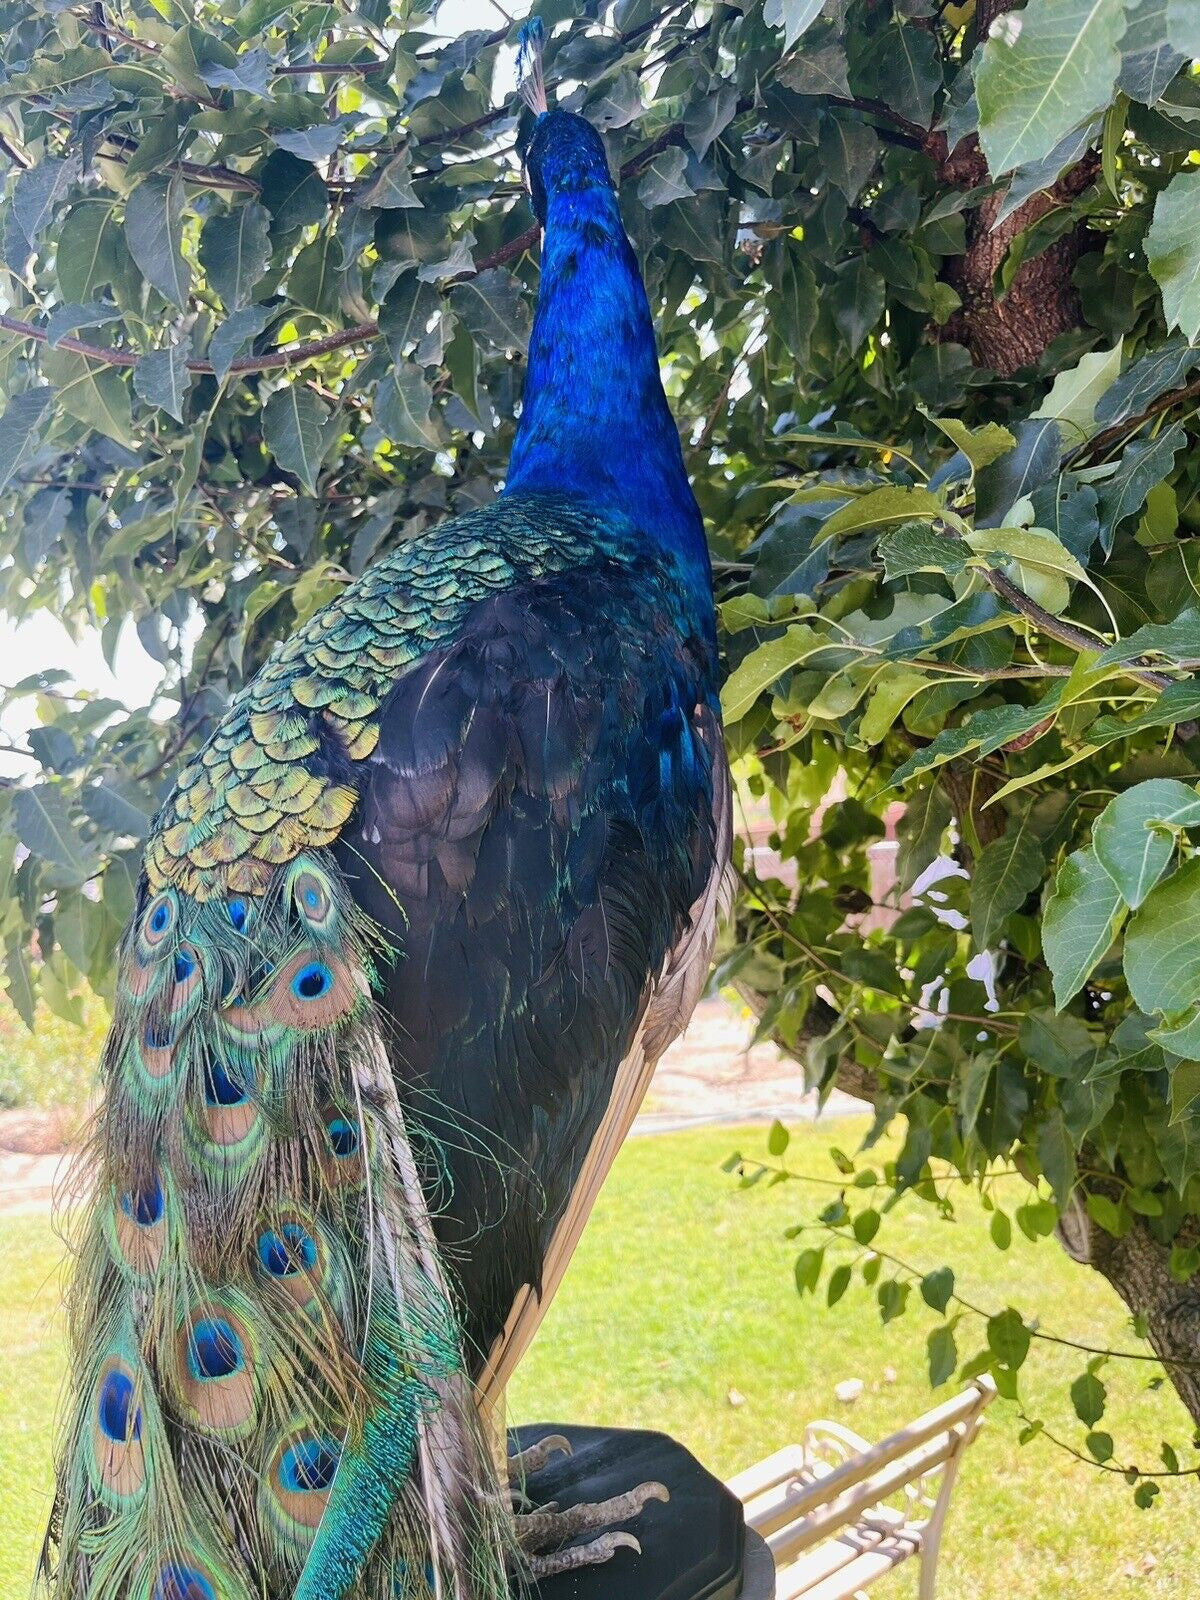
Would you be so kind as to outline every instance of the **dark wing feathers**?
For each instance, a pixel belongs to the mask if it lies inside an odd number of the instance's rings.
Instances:
[[[710,876],[716,851],[711,806],[711,755],[695,724],[712,674],[704,643],[682,636],[669,589],[649,562],[643,579],[605,565],[513,589],[475,606],[452,643],[401,679],[386,702],[358,813],[337,849],[352,890],[401,951],[387,975],[384,1007],[391,1021],[393,1062],[416,1117],[435,1104],[454,1188],[439,1228],[460,1285],[469,1334],[480,1352],[490,1347],[522,1283],[538,1284],[541,1260],[601,1117],[656,975]]]

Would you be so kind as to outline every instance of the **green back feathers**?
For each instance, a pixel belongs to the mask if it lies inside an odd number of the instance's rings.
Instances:
[[[408,1146],[370,996],[369,937],[327,859],[312,851],[275,870],[261,895],[197,900],[169,886],[147,897],[122,951],[117,1007],[106,1051],[106,1094],[93,1149],[98,1193],[82,1247],[72,1310],[75,1392],[61,1452],[49,1574],[57,1600],[339,1600],[344,1596],[414,1600],[437,1591],[485,1597],[506,1594],[499,1505],[484,1492],[483,1448],[467,1438],[458,1471],[475,1488],[468,1505],[438,1511],[418,1470],[423,1440],[460,1365],[457,1329],[435,1263],[427,1256],[428,1220],[410,1182]],[[469,1585],[447,1570],[429,1528],[442,1513],[456,1521],[475,1562]]]
[[[498,501],[482,510],[451,520],[419,540],[403,545],[318,613],[282,646],[232,706],[211,740],[185,768],[147,846],[146,867],[152,888],[174,885],[196,899],[263,893],[277,867],[334,842],[353,810],[357,799],[352,783],[328,774],[330,750],[344,766],[369,757],[377,742],[380,705],[397,678],[424,655],[449,641],[471,605],[524,581],[559,573],[593,559],[604,530],[578,506],[543,495],[535,501]]]

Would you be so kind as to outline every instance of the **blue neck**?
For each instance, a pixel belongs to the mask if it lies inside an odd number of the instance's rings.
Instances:
[[[653,327],[644,286],[621,221],[615,193],[606,185],[562,189],[548,196],[538,307],[532,334],[522,412],[508,470],[507,492],[535,491],[576,493],[592,504],[627,518],[645,539],[659,543],[680,559],[689,580],[708,593],[712,584],[702,520],[687,478],[678,436],[661,384]]]

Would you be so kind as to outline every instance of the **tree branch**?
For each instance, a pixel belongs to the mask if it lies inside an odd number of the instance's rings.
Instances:
[[[1051,614],[1030,598],[1003,574],[985,566],[983,576],[995,593],[1036,625],[1040,631],[1077,651],[1095,652],[1101,642],[1084,630]],[[1133,664],[1121,664],[1123,673],[1150,687],[1160,690],[1167,688],[1175,680],[1152,669],[1140,668]]]
[[[1142,411],[1104,429],[1074,448],[1063,457],[1062,464],[1066,468],[1079,460],[1091,458],[1140,428],[1146,422],[1179,404],[1200,398],[1200,379],[1196,379],[1179,389],[1160,394]]]

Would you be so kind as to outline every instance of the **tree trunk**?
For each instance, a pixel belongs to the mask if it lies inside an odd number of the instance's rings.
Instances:
[[[1003,377],[1036,363],[1055,338],[1080,326],[1080,306],[1070,275],[1086,247],[1087,229],[1077,228],[1020,266],[1003,296],[996,296],[995,278],[1015,239],[1048,212],[1078,195],[1096,178],[1101,157],[1092,151],[1049,189],[1033,195],[999,225],[996,221],[1005,198],[1004,191],[989,196],[967,215],[967,247],[963,256],[946,261],[944,278],[959,295],[963,305],[942,327],[932,331],[936,341],[963,343],[976,365],[989,367]],[[926,143],[927,153],[937,162],[939,177],[946,186],[973,189],[990,181],[987,164],[976,135],[970,134],[951,150],[943,133],[931,133]],[[980,0],[975,19],[980,42],[996,17],[1014,8],[1020,0]]]
[[[1075,1202],[1059,1224],[1059,1239],[1072,1259],[1091,1266],[1106,1279],[1133,1313],[1145,1319],[1149,1340],[1194,1422],[1200,1427],[1200,1278],[1179,1284],[1169,1271],[1169,1249],[1154,1239],[1142,1221],[1136,1218],[1125,1237],[1117,1239],[1092,1222],[1081,1202]]]

